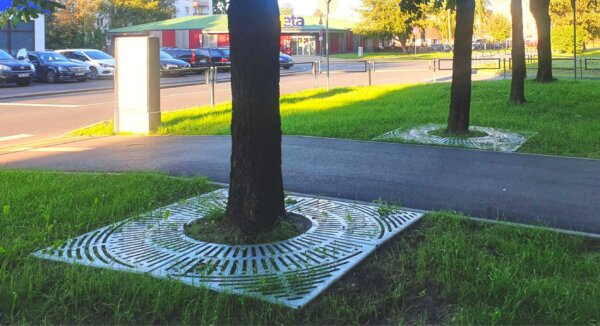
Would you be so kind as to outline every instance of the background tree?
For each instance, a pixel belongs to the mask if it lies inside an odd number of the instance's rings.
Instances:
[[[530,0],[530,9],[536,22],[538,41],[537,50],[538,48],[538,67],[536,81],[541,82],[550,82],[554,81],[552,70],[552,58],[551,35],[551,20],[549,10],[550,0]]]
[[[487,32],[486,26],[490,17],[488,15],[488,9],[491,4],[489,0],[475,0],[475,30],[481,35]]]
[[[382,40],[394,40],[400,42],[402,49],[406,52],[406,43],[410,33],[412,32],[412,23],[417,16],[402,9],[397,0],[363,0],[362,9],[358,10],[361,16],[361,21],[357,24],[353,30],[355,33],[366,37],[378,38]]]
[[[213,4],[213,14],[227,14],[227,10],[229,6],[229,0],[212,0]]]
[[[174,0],[105,0],[100,4],[99,13],[110,20],[110,28],[117,28],[169,19],[173,17],[175,13]]]
[[[279,54],[280,31],[281,27],[277,0],[232,0],[228,11],[231,52],[232,120],[231,124],[232,146],[229,197],[224,222],[249,235],[253,235],[273,228],[278,218],[285,215],[283,184],[281,166],[281,127],[279,107],[279,83],[280,77]]]
[[[293,15],[294,14],[294,10],[292,5],[290,3],[286,3],[280,7],[280,15],[289,16]]]
[[[600,38],[600,1],[596,0],[576,0],[576,6],[577,24],[580,29],[577,33],[578,40],[583,40],[582,48],[585,49],[585,42]],[[571,44],[569,48],[572,53],[572,29],[572,11],[571,0],[551,0],[550,9],[550,14],[553,25],[552,30],[553,37],[556,32],[566,36],[567,30],[562,26],[570,26],[570,32]],[[560,36],[557,41],[562,42],[563,46],[557,46],[555,39],[552,39],[553,49],[564,51],[565,45]],[[560,31],[560,29],[565,29]]]
[[[318,8],[313,12],[313,16],[319,17],[323,17],[326,15]]]
[[[511,0],[512,30],[512,47],[511,51],[512,59],[512,73],[510,97],[510,102],[517,104],[523,104],[525,101],[524,83],[526,76],[525,45],[523,33],[523,21],[522,0]]]
[[[506,16],[499,14],[494,14],[490,16],[489,25],[490,35],[496,42],[502,42],[511,37],[511,31],[512,29],[511,22]],[[512,6],[512,0],[511,3]]]
[[[564,53],[573,53],[574,49],[573,38],[573,25],[561,25],[559,26],[553,27],[552,34],[552,44],[553,50],[558,51]],[[577,53],[581,53],[584,49],[584,45],[586,40],[586,30],[581,26],[577,26]]]
[[[450,105],[447,132],[454,135],[468,134],[469,129],[471,94],[472,54],[472,42],[474,22],[475,4],[475,0],[457,0],[456,15],[456,31],[454,45],[453,68]]]
[[[51,49],[68,48],[94,48],[101,49],[105,43],[105,38],[104,33],[96,28],[96,15],[100,6],[100,1],[80,0],[64,0],[64,9],[59,9],[52,14],[47,16],[46,21],[46,46]]]
[[[456,19],[454,8],[447,8],[447,1],[438,3],[433,1],[427,3],[421,4],[420,9],[422,12],[422,16],[419,20],[419,25],[423,27],[435,29],[439,32],[443,39],[445,39],[447,44],[451,44],[453,38]]]

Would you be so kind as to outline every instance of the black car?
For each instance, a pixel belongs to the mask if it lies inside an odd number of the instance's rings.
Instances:
[[[183,75],[187,73],[192,66],[190,64],[182,60],[175,59],[170,55],[164,51],[160,51],[160,55],[161,75]]]
[[[35,74],[35,70],[34,66],[28,63],[15,60],[11,55],[4,51],[0,49],[0,83],[15,83],[19,86],[26,86],[30,85],[33,79]]]
[[[218,49],[207,48],[193,49],[165,48],[160,49],[175,58],[190,63],[192,68],[221,67],[229,68],[230,64],[229,59],[225,57],[222,51]]]
[[[38,80],[42,80],[48,83],[55,83],[61,81],[73,80],[86,81],[90,76],[90,71],[86,65],[70,61],[69,59],[62,55],[54,52],[46,51],[31,51],[33,52],[28,52],[26,57],[29,62],[35,66],[36,73],[36,77]],[[18,56],[19,59],[25,57],[20,50]]]

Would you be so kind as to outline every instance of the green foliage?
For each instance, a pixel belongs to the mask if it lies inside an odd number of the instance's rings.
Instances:
[[[563,25],[564,26],[559,26],[552,29],[551,39],[553,50],[558,51],[564,53],[573,53],[573,26]],[[585,42],[585,31],[583,27],[579,26],[577,29],[578,38],[577,36],[577,52],[580,53],[583,51]]]
[[[3,26],[8,23],[16,24],[20,22],[28,22],[39,17],[41,14],[49,14],[65,6],[58,1],[48,0],[12,0],[12,5],[4,11],[0,12],[0,26]]]
[[[493,14],[489,22],[490,26],[490,33],[494,40],[498,42],[502,42],[507,39],[511,38],[512,32],[512,23],[510,19],[503,15],[497,14]]]
[[[113,0],[102,2],[99,9],[99,13],[103,16],[108,18],[110,22],[110,28],[117,28],[146,23],[169,19],[173,17],[175,10],[174,6],[175,0]]]
[[[577,25],[583,28],[586,33],[580,33],[578,30],[578,37],[583,37],[585,41],[600,38],[600,2],[596,0],[577,0],[576,5]],[[551,0],[550,9],[551,18],[553,25],[553,30],[558,27],[570,25],[572,30],[573,18],[571,0]]]
[[[403,11],[397,0],[363,0],[362,7],[360,11],[361,16],[361,20],[355,27],[353,31],[357,34],[370,37],[374,37],[382,39],[393,39],[405,43],[412,30],[411,24],[417,15]]]
[[[102,49],[105,45],[105,36],[103,31],[96,28],[96,14],[99,9],[100,2],[87,0],[64,0],[65,7],[48,16],[46,20],[46,47],[51,49],[78,48],[91,48]]]

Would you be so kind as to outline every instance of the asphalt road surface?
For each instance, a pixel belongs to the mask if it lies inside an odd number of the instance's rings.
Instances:
[[[113,81],[100,80],[77,84],[72,83],[52,85],[40,84],[25,88],[17,88],[18,91],[29,91],[28,95],[19,95],[14,98],[1,99],[14,93],[15,88],[7,87],[0,89],[0,148],[4,148],[28,142],[37,141],[60,136],[73,130],[113,118],[114,106],[114,91],[110,89],[95,91],[80,91],[54,95],[45,93],[50,89],[60,92],[71,87],[104,87]],[[204,84],[204,78],[200,76],[180,78],[163,78],[163,84],[171,83],[175,79],[178,83],[185,82],[189,84],[161,89],[161,111],[168,111],[210,104],[210,92],[209,85]],[[378,63],[371,79],[373,85],[378,85],[421,82],[431,82],[435,75],[429,68],[429,61],[405,61],[390,63]],[[330,87],[369,85],[369,76],[365,71],[364,62],[338,62],[331,65]],[[297,65],[289,71],[282,70],[281,93],[286,94],[314,88],[315,82],[311,65]],[[215,89],[216,103],[228,101],[232,98],[228,74],[223,74]],[[450,71],[435,74],[438,80],[449,81]],[[317,87],[325,87],[325,73],[318,75]],[[475,74],[473,79],[488,79],[493,77],[483,74]]]
[[[354,200],[371,201],[379,198],[400,203],[405,207],[427,210],[455,210],[477,217],[556,227],[568,230],[600,234],[600,160],[594,160],[511,153],[504,153],[440,147],[289,136],[283,139],[283,168],[285,188],[290,191]],[[217,182],[229,183],[231,141],[229,136],[187,137],[132,137],[106,137],[76,141],[9,153],[0,153],[0,166],[27,168],[55,169],[70,171],[164,171],[174,175],[204,175]]]

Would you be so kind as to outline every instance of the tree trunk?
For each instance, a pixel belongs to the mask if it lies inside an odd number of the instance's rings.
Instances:
[[[549,11],[550,0],[530,0],[530,9],[536,22],[538,38],[538,69],[536,79],[539,82],[550,82],[554,81],[552,73],[552,61],[551,38],[551,21]]]
[[[447,132],[451,134],[464,134],[468,133],[469,127],[469,122],[471,95],[472,55],[472,41],[474,20],[475,4],[474,0],[457,0],[456,25],[454,45],[453,66],[450,108],[448,121]]]
[[[512,38],[513,44],[511,52],[512,58],[512,74],[510,98],[511,103],[521,104],[525,103],[524,83],[526,76],[525,48],[524,37],[523,37],[522,0],[511,0],[512,28]]]
[[[231,54],[232,120],[231,124],[232,148],[229,196],[224,221],[249,235],[255,235],[273,228],[278,218],[285,215],[283,184],[281,166],[281,125],[279,107],[279,95],[280,68],[279,61],[280,25],[279,10],[277,0],[231,0],[228,12]]]

